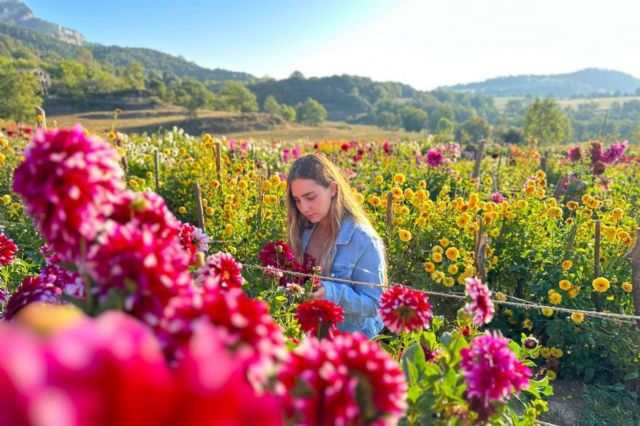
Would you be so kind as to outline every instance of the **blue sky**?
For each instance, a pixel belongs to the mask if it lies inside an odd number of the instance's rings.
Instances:
[[[634,0],[581,1],[575,0],[341,0],[256,0],[252,1],[188,0],[25,0],[26,4],[41,18],[78,30],[90,41],[108,45],[147,47],[182,56],[205,67],[249,72],[259,77],[285,78],[296,69],[309,77],[342,74],[360,75],[383,81],[400,81],[423,89],[508,75],[569,72],[588,67],[613,69],[629,73],[640,78],[640,33],[637,29],[640,3]]]

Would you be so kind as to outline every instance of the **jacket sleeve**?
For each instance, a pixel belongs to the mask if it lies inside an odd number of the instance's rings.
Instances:
[[[379,286],[370,286],[328,281],[322,281],[326,294],[325,298],[342,307],[346,314],[363,316],[364,317],[374,317],[378,315],[378,308],[380,297],[382,293],[384,249],[382,243],[373,237],[368,242],[362,254],[355,264],[352,276],[353,281],[365,282],[378,285]]]

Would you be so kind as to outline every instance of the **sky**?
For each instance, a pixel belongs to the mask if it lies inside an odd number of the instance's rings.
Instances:
[[[422,90],[510,75],[566,73],[592,67],[622,71],[640,78],[640,2],[633,0],[414,0],[228,0],[25,0],[26,4],[41,18],[80,31],[88,41],[109,45],[151,48],[182,57],[205,67],[247,72],[259,77],[287,78],[293,71],[301,71],[307,78],[340,74],[360,75],[379,81],[399,81]]]

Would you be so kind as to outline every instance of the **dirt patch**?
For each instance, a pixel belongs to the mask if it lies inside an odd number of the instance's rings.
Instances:
[[[540,420],[558,425],[575,425],[579,424],[581,410],[583,403],[582,395],[584,384],[578,381],[564,380],[557,380],[552,383],[554,394],[548,399],[549,411],[539,418]]]
[[[120,130],[126,133],[154,133],[161,129],[170,129],[175,126],[185,130],[188,134],[197,135],[207,132],[217,134],[224,134],[238,132],[245,132],[269,130],[282,127],[287,123],[282,118],[273,116],[266,114],[241,114],[241,115],[217,117],[208,117],[170,121],[139,126],[125,127],[121,127]]]

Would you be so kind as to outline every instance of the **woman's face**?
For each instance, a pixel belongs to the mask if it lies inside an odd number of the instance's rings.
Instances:
[[[290,187],[291,193],[296,206],[299,212],[307,218],[311,223],[318,223],[326,217],[329,212],[332,200],[336,193],[337,187],[335,183],[331,183],[327,189],[315,181],[310,179],[303,179],[299,178],[292,181]]]

